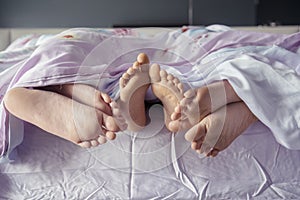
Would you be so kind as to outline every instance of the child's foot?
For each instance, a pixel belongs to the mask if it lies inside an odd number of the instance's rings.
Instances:
[[[244,131],[254,122],[258,120],[249,109],[244,102],[237,102],[224,106],[218,110],[210,114],[205,117],[197,124],[190,129],[185,135],[187,141],[191,142],[191,147],[199,153],[203,153],[208,156],[215,156],[221,151],[225,149]]]
[[[165,70],[161,70],[159,65],[157,64],[153,64],[150,68],[149,72],[151,80],[152,86],[152,90],[155,96],[163,103],[164,111],[165,123],[166,127],[170,130],[169,124],[171,120],[171,115],[174,111],[179,102],[183,97],[183,86],[181,82],[176,78],[172,75],[167,73]]]
[[[227,104],[235,102],[242,101],[237,95],[227,80],[219,81],[197,89],[191,89],[184,93],[184,98],[180,102],[180,103],[174,110],[171,116],[172,121],[169,126],[174,131],[182,130],[186,130],[190,128],[200,121],[206,116],[211,113],[217,110]]]
[[[142,53],[138,55],[137,60],[122,76],[119,81],[120,89],[120,98],[117,102],[122,113],[125,119],[128,126],[128,130],[134,131],[138,131],[144,128],[146,124],[146,120],[145,107],[144,101],[146,93],[150,85],[149,70],[149,60],[146,54]]]

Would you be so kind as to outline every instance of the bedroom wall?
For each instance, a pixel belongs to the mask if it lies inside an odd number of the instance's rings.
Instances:
[[[165,25],[176,26],[186,24],[188,20],[188,5],[185,0],[133,0],[49,0],[0,0],[0,27],[70,27],[79,26],[102,27],[111,27],[115,25],[139,25],[141,26],[145,24],[154,25]]]
[[[300,14],[299,10],[300,6],[300,1],[298,0],[283,0],[279,1],[269,0],[260,0],[257,9],[257,14],[258,24],[269,24],[273,22],[279,25],[299,25],[300,23]]]
[[[0,27],[76,27],[80,26],[93,27],[135,26],[179,26],[188,24],[188,0],[90,0],[0,0]],[[285,25],[294,24],[299,24],[300,15],[297,11],[300,5],[299,0],[287,0],[283,1],[261,0],[194,0],[193,21],[193,25],[205,25],[217,23],[233,26],[239,26],[263,24],[271,20],[281,22]]]
[[[194,24],[202,24],[207,25],[216,23],[229,25],[234,26],[251,26],[256,25],[256,0],[194,0]]]

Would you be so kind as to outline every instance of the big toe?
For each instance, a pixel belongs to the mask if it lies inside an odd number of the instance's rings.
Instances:
[[[160,66],[157,64],[152,64],[149,70],[149,75],[151,79],[151,82],[156,83],[154,82],[159,82],[161,80],[160,75]]]
[[[192,142],[196,141],[196,142],[200,139],[204,137],[205,137],[206,134],[206,130],[205,126],[202,122],[199,122],[199,123],[195,125],[187,131],[185,135],[185,139],[190,142]]]
[[[140,64],[148,64],[150,62],[148,56],[144,53],[140,53],[137,57],[137,62]]]

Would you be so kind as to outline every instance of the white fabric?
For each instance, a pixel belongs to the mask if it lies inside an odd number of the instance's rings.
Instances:
[[[0,199],[148,199],[297,199],[300,195],[300,185],[299,168],[300,164],[299,151],[287,150],[276,142],[271,132],[262,123],[256,123],[234,142],[230,147],[215,158],[203,158],[191,150],[188,143],[184,140],[182,135],[172,135],[164,128],[160,129],[150,140],[145,139],[145,133],[141,136],[128,133],[119,134],[118,139],[88,151],[66,141],[62,140],[35,127],[25,125],[25,137],[23,143],[17,148],[19,159],[12,163],[0,165],[0,178],[2,183],[0,189]],[[162,110],[161,106],[156,106],[150,111],[152,116],[157,116],[156,120],[150,124],[160,127]],[[175,151],[174,145],[182,147]],[[151,156],[152,160],[148,159],[146,155]]]

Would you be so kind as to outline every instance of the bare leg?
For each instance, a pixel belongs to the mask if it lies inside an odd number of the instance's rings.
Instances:
[[[125,118],[128,125],[128,129],[132,131],[138,131],[142,129],[146,125],[146,121],[145,106],[144,101],[146,93],[150,85],[149,70],[149,60],[146,54],[142,53],[137,56],[137,61],[132,64],[134,65],[126,71],[121,78],[119,83],[120,87],[120,97],[117,101],[121,111]]]
[[[199,153],[204,153],[208,156],[215,156],[221,151],[225,149],[244,131],[253,123],[258,120],[249,109],[244,102],[237,102],[224,106],[218,110],[210,114],[205,117],[198,123],[189,130],[187,132],[185,135],[187,141],[191,142],[191,147]]]
[[[184,93],[184,98],[181,100],[180,105],[177,106],[171,116],[172,120],[170,124],[170,128],[174,131],[182,130],[186,130],[190,128],[200,121],[206,116],[211,113],[217,110],[227,104],[242,101],[237,95],[227,80],[223,81],[219,81],[197,89],[196,90],[192,89]]]
[[[149,72],[151,79],[152,86],[152,90],[155,96],[163,103],[164,109],[164,114],[166,127],[170,130],[169,124],[171,120],[171,115],[174,111],[175,108],[183,97],[183,87],[179,80],[172,75],[167,73],[165,70],[161,70],[159,65],[155,64],[153,64],[150,69],[150,72]]]
[[[106,139],[105,135],[110,139],[114,139],[115,135],[115,132],[119,130],[113,118],[99,110],[85,105],[66,97],[56,93],[40,90],[31,90],[23,88],[14,88],[5,95],[4,102],[6,107],[12,114],[41,128],[53,134],[80,145],[84,147],[96,146],[100,143],[105,143]]]

